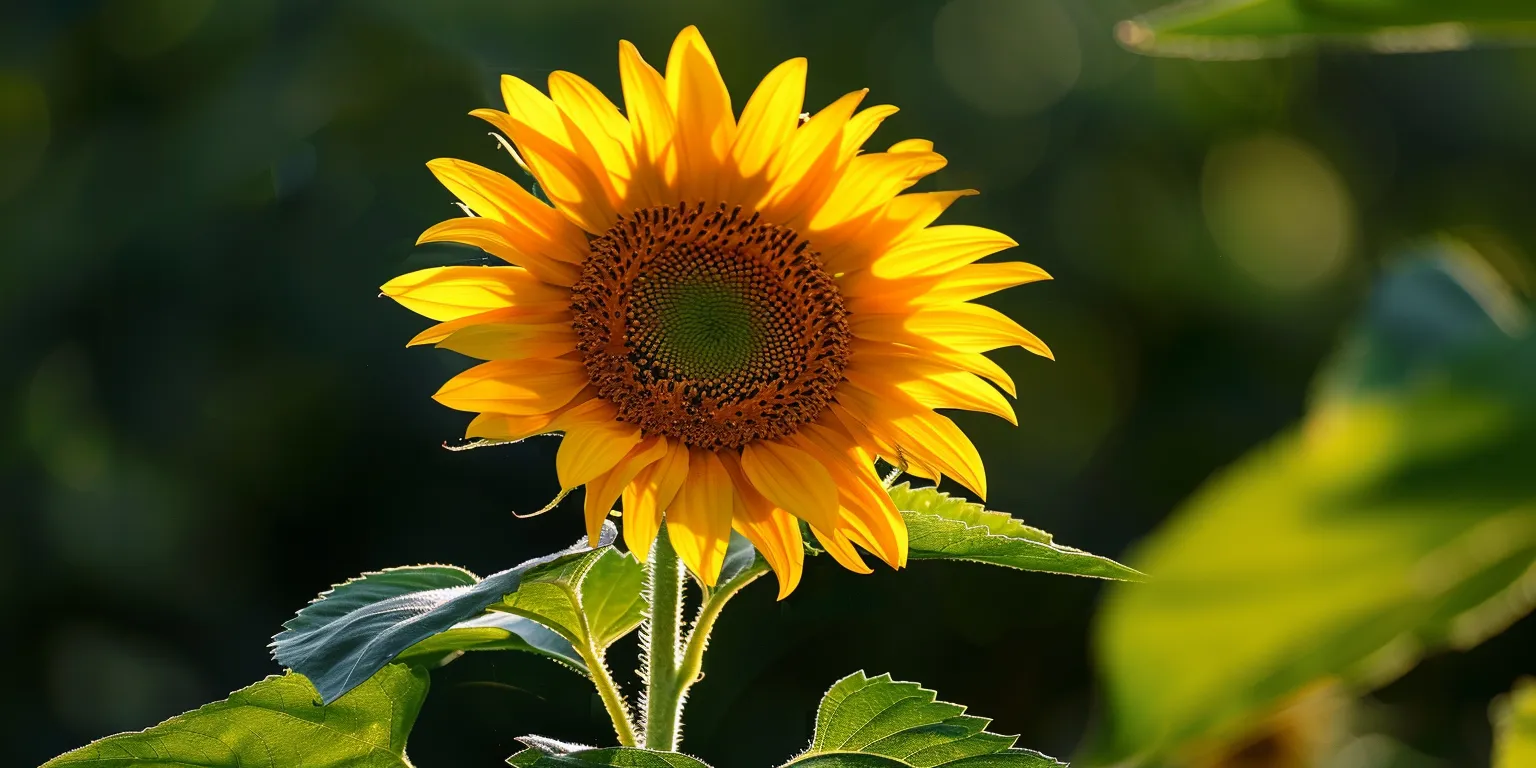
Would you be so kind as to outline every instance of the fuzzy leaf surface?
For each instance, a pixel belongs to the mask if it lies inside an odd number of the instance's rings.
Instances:
[[[231,694],[227,699],[175,717],[143,731],[110,736],[49,761],[42,768],[222,768],[233,766],[268,768],[410,768],[405,755],[406,740],[428,692],[428,673],[422,669],[392,663],[342,697],[323,707],[317,703],[318,693],[306,678],[296,673],[270,677]]]
[[[786,766],[826,768],[956,768],[1058,768],[1066,764],[1034,751],[1013,747],[1017,737],[986,732],[991,720],[965,714],[965,707],[937,700],[935,693],[915,683],[895,681],[887,674],[872,678],[859,671],[837,682],[828,690],[818,708],[812,742],[807,751],[788,762]]]
[[[568,662],[576,655],[566,646],[551,642],[548,635],[526,624],[508,623],[460,627],[519,588],[525,574],[537,568],[581,560],[589,550],[584,540],[571,548],[526,562],[478,581],[467,571],[449,566],[397,569],[367,575],[333,588],[301,611],[274,639],[274,656],[278,662],[309,677],[326,702],[333,701],[418,644],[456,629],[473,630],[459,633],[457,638],[478,643],[492,638],[494,629],[517,635],[528,649]],[[604,528],[602,544],[609,544],[617,533],[610,523]],[[446,653],[459,649],[449,647],[451,638],[437,644]]]
[[[890,495],[906,521],[909,538],[909,559],[914,560],[960,560],[997,565],[1025,570],[1123,580],[1140,580],[1145,577],[1140,572],[1104,557],[1054,543],[1050,534],[1027,525],[1004,513],[986,510],[982,505],[938,491],[933,487],[912,488],[908,482],[889,488]]]

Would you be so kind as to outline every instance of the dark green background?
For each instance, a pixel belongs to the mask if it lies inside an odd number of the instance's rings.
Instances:
[[[1341,53],[1257,63],[1195,63],[1139,58],[1114,47],[1112,23],[1151,4],[1116,0],[960,0],[940,2],[512,2],[115,0],[107,3],[33,1],[0,10],[0,658],[6,659],[0,761],[26,766],[113,731],[142,728],[278,670],[264,646],[283,621],[328,584],[390,564],[449,562],[486,574],[577,539],[577,502],[539,519],[515,520],[554,494],[554,438],[465,454],[440,450],[468,421],[428,397],[465,359],[402,345],[425,321],[377,296],[377,285],[407,270],[475,258],[463,249],[411,247],[419,231],[457,212],[422,163],[444,155],[514,170],[469,109],[496,105],[500,72],[540,84],[552,69],[577,71],[617,99],[616,40],[629,38],[659,67],[673,35],[690,22],[700,25],[740,106],[762,73],[792,55],[811,58],[808,109],[867,85],[871,102],[900,105],[871,146],[922,135],[951,160],[928,187],[980,187],[945,219],[1000,229],[1023,243],[1011,256],[1043,265],[1057,281],[1013,290],[995,302],[1054,346],[1059,363],[1012,350],[998,357],[1020,383],[1018,430],[990,417],[962,415],[990,468],[992,504],[1056,533],[1059,541],[1119,557],[1208,475],[1302,414],[1309,380],[1392,249],[1443,229],[1468,237],[1519,282],[1536,238],[1530,175],[1536,155],[1536,52],[1507,49],[1393,58]],[[690,711],[685,749],[719,766],[770,765],[805,745],[819,692],[854,668],[920,681],[1050,754],[1068,756],[1095,715],[1087,635],[1098,583],[937,562],[860,578],[819,559],[791,599],[774,604],[770,586],[752,587],[723,619]],[[1247,267],[1209,227],[1209,160],[1266,135],[1309,154],[1336,182],[1349,232],[1326,273],[1292,284]],[[410,749],[418,766],[496,765],[524,732],[589,743],[611,739],[601,708],[575,676],[534,658],[484,653],[439,672]],[[1375,697],[1370,721],[1447,767],[1486,763],[1486,703],[1530,664],[1536,629],[1530,618],[1471,654],[1436,657]],[[1250,235],[1308,230],[1307,194],[1280,195]]]

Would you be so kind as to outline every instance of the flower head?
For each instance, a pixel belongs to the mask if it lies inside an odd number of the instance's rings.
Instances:
[[[549,205],[501,174],[461,160],[437,159],[427,165],[474,215],[433,225],[419,241],[475,245],[512,266],[428,268],[384,285],[386,294],[439,323],[413,339],[486,360],[449,381],[435,397],[449,407],[477,413],[466,436],[505,440],[563,431],[556,467],[563,488],[584,487],[587,528],[593,537],[617,501],[622,503],[623,538],[644,559],[665,517],[670,538],[684,562],[706,585],[716,582],[733,527],[753,542],[778,574],[782,598],[801,578],[803,520],[825,551],[852,571],[867,572],[859,547],[897,568],[907,560],[906,526],[875,473],[876,457],[932,480],[949,476],[984,497],[985,475],[975,447],[938,408],[984,411],[1014,421],[1013,410],[995,386],[1014,394],[1012,380],[982,353],[1014,344],[1049,357],[1045,344],[1001,313],[968,300],[1049,276],[1028,263],[974,263],[1017,243],[991,229],[931,223],[965,191],[901,193],[946,163],[927,140],[903,140],[884,152],[861,153],[861,147],[894,106],[857,109],[866,92],[855,91],[802,120],[806,60],[792,58],[769,73],[737,115],[705,41],[692,26],[677,36],[662,76],[627,41],[619,44],[624,111],[576,74],[554,72],[546,94],[514,76],[501,79],[506,111],[475,110],[504,135],[515,160],[537,181]]]

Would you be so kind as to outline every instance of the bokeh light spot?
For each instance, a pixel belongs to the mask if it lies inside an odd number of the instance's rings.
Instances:
[[[938,12],[934,22],[934,54],[937,67],[947,85],[964,101],[980,111],[1000,115],[1024,115],[1037,113],[1051,106],[1072,89],[1079,75],[1082,55],[1075,25],[1056,0],[952,0]]]
[[[1355,241],[1356,223],[1353,203],[1337,171],[1312,148],[1291,138],[1277,135],[1261,135],[1217,146],[1207,156],[1202,179],[1202,199],[1207,224],[1218,247],[1248,275],[1266,287],[1281,291],[1301,290],[1321,283],[1336,275],[1349,256]]]

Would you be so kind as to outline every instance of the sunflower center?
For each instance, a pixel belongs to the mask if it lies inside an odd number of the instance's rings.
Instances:
[[[830,403],[848,360],[850,336],[842,299],[815,251],[795,231],[742,215],[740,209],[681,204],[638,210],[589,243],[591,253],[571,294],[579,350],[597,393],[617,405],[619,419],[640,426],[645,433],[675,437],[692,446],[711,449],[736,448],[754,440],[784,437],[817,417]]]

